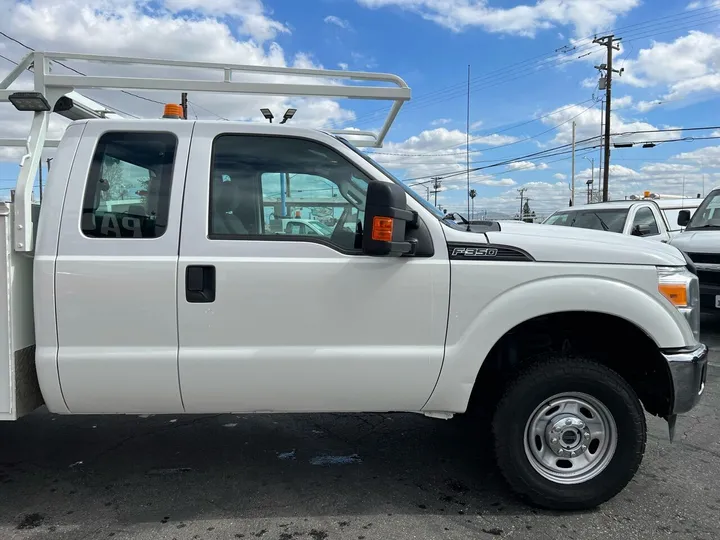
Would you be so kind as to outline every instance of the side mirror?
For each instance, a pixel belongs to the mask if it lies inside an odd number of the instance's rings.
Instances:
[[[367,191],[362,243],[363,254],[375,256],[400,256],[414,253],[416,243],[405,240],[406,229],[417,226],[417,213],[407,209],[407,196],[404,190],[396,184],[381,182],[370,182]]]
[[[681,210],[678,215],[677,222],[679,226],[683,227],[687,226],[690,220],[690,211],[688,210]]]

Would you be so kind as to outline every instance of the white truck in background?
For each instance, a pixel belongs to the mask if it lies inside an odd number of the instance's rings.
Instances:
[[[512,488],[536,506],[559,509],[592,508],[619,493],[639,469],[646,445],[645,411],[668,420],[672,439],[677,415],[691,410],[702,396],[708,351],[699,341],[698,284],[693,265],[674,246],[594,231],[507,222],[472,231],[450,220],[337,133],[281,125],[171,119],[103,119],[63,97],[75,87],[393,99],[389,118],[371,145],[380,145],[410,90],[398,76],[354,72],[289,69],[33,52],[21,64],[15,76],[34,63],[35,92],[13,92],[6,77],[0,96],[34,117],[14,203],[0,206],[0,235],[6,247],[0,263],[0,278],[7,293],[0,298],[4,349],[0,357],[0,418],[13,421],[44,403],[52,414],[89,414],[305,412],[414,412],[441,419],[468,412],[469,429],[492,430],[499,467]],[[224,81],[54,75],[47,64],[54,60],[153,65],[222,73]],[[298,205],[335,208],[340,216],[330,236],[277,232],[267,227],[264,215],[290,215]],[[33,212],[31,192],[51,110],[79,116],[60,140],[39,212]],[[380,81],[396,86],[233,82],[235,72]],[[300,201],[282,190],[290,176],[315,198]],[[137,194],[137,204],[111,205],[120,191]],[[491,429],[475,413],[491,416]]]
[[[586,204],[558,210],[544,220],[543,224],[600,230],[634,236],[667,243],[682,232],[683,226],[679,225],[678,219],[681,212],[693,213],[700,205],[702,198],[651,198],[646,191],[646,197]]]
[[[687,211],[681,212],[677,219],[678,224],[685,227],[684,232],[672,239],[671,244],[686,253],[696,266],[699,279],[701,309],[706,312],[715,313],[720,312],[720,189],[716,188],[707,195],[693,215]]]

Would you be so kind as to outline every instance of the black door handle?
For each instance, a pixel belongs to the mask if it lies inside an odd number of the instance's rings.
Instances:
[[[214,266],[210,265],[205,266],[197,265],[193,265],[186,268],[186,300],[191,303],[210,303],[215,301],[215,293],[216,271]]]

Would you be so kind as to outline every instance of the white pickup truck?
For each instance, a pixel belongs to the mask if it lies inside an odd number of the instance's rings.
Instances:
[[[31,211],[30,196],[50,106],[60,93],[75,87],[171,88],[193,91],[261,91],[250,83],[54,75],[46,70],[34,93],[0,92],[19,109],[33,111],[33,125],[14,203],[0,206],[0,236],[6,246],[0,265],[0,279],[8,294],[1,296],[0,417],[12,421],[43,403],[57,414],[320,412],[414,412],[441,419],[468,412],[468,429],[491,430],[499,466],[511,487],[533,504],[556,509],[592,508],[619,493],[638,470],[647,444],[644,411],[668,419],[672,438],[677,415],[691,410],[702,396],[708,350],[699,342],[698,281],[691,263],[673,246],[594,231],[537,225],[495,223],[476,233],[457,225],[339,135],[294,126],[211,121],[107,119],[78,120],[67,128],[57,150],[39,213]],[[336,205],[340,216],[330,236],[279,233],[267,227],[268,206],[279,216],[279,192],[289,176],[313,197],[302,201],[285,196],[286,214],[299,207]],[[368,93],[368,86],[328,85],[322,92]],[[51,58],[72,61],[81,55],[33,55],[36,71]],[[382,94],[401,101],[410,96],[401,79],[393,78],[402,92]],[[292,92],[321,95],[317,85],[293,85]],[[489,413],[493,426],[487,428],[474,413]],[[227,72],[253,68],[210,64]],[[118,62],[161,62],[122,58]],[[106,204],[134,198],[134,204]]]
[[[702,200],[698,198],[680,198],[662,199],[641,198],[586,204],[562,209],[555,212],[543,221],[543,224],[600,230],[641,237],[666,243],[682,232],[684,226],[678,225],[678,218],[681,212],[686,212],[691,215],[698,207]]]
[[[678,225],[685,226],[684,232],[672,239],[671,244],[685,252],[695,264],[700,282],[700,304],[703,311],[716,313],[720,312],[720,189],[716,188],[707,195],[700,206],[694,214],[687,211],[682,212],[677,218]]]

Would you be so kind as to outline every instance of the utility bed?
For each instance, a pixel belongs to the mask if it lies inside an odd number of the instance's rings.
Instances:
[[[4,292],[0,294],[0,341],[2,348],[0,355],[0,420],[14,420],[28,413],[44,403],[39,387],[35,366],[35,351],[33,309],[33,254],[14,251],[12,244],[13,213],[11,204],[0,202],[0,235],[3,245],[0,251],[0,285]]]

